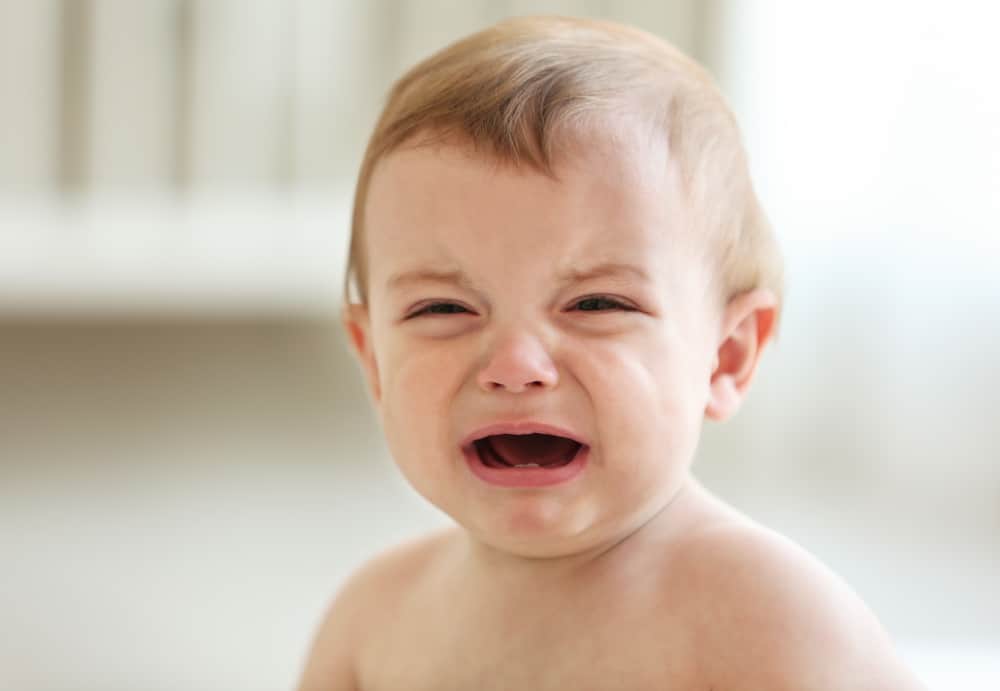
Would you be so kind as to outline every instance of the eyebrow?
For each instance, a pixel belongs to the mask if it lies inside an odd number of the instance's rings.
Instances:
[[[559,274],[560,281],[569,282],[576,282],[609,276],[628,275],[646,282],[650,282],[650,275],[640,267],[630,264],[619,262],[605,262],[583,269],[571,269]]]
[[[386,284],[388,291],[401,288],[413,283],[428,282],[450,283],[471,289],[472,283],[464,273],[458,270],[440,270],[424,268],[398,272],[390,276]]]
[[[390,276],[386,283],[387,291],[397,290],[411,284],[425,282],[449,283],[472,290],[473,283],[466,274],[459,270],[441,270],[424,268],[397,272]],[[577,282],[610,276],[628,275],[650,283],[650,275],[643,269],[634,265],[618,262],[606,262],[582,269],[569,269],[558,274],[559,281],[564,283]]]

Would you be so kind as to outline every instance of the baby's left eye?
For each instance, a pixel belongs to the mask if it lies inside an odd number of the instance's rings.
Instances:
[[[590,297],[579,300],[574,304],[577,309],[573,311],[605,311],[612,310],[635,311],[635,308],[615,299],[601,296]]]

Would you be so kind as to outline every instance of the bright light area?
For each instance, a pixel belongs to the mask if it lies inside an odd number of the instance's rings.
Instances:
[[[967,245],[989,252],[1000,262],[1000,89],[996,88],[996,67],[1000,62],[1000,46],[995,39],[1000,9],[992,4],[913,2],[751,2],[729,2],[723,41],[730,49],[724,53],[721,77],[746,134],[758,186],[782,239],[833,235],[865,241],[873,235],[889,235],[903,243],[915,238]]]

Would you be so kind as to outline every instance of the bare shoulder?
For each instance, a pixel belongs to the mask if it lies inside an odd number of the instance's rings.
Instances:
[[[688,616],[694,624],[700,650],[706,654],[700,664],[713,689],[779,689],[847,691],[861,690],[910,691],[924,688],[900,662],[885,631],[861,599],[837,576],[793,542],[734,513],[720,513],[686,537],[677,555],[682,590],[691,594]]]
[[[350,575],[334,596],[318,625],[299,680],[298,691],[352,691],[358,688],[356,668],[359,653],[370,632],[378,629],[382,619],[395,610],[394,602],[405,595],[406,588],[412,586],[416,575],[420,573],[447,541],[453,537],[454,531],[450,529],[436,532],[426,536],[397,545],[374,556]]]

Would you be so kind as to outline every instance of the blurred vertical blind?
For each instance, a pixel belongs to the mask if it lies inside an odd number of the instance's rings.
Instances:
[[[556,0],[545,2],[518,0],[375,0],[366,2],[341,0],[38,0],[0,0],[0,91],[5,95],[0,136],[0,190],[72,192],[122,186],[158,189],[187,189],[219,184],[283,186],[352,177],[382,97],[393,77],[420,57],[458,37],[513,13],[554,13],[605,16],[633,23],[670,38],[692,53],[702,51],[706,5],[693,0],[649,1]]]
[[[0,314],[176,311],[328,314],[338,303],[353,181],[370,131],[389,85],[406,67],[448,43],[511,14],[542,13],[605,17],[639,25],[704,58],[712,2],[625,0],[254,0],[0,0],[0,215]]]

